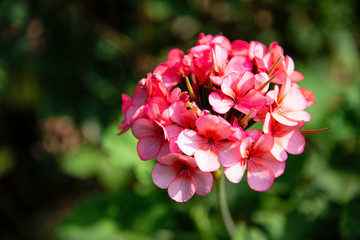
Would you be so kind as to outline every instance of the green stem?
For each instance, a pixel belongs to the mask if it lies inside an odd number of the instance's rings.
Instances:
[[[225,178],[223,175],[220,179],[219,186],[219,199],[221,212],[225,225],[230,236],[233,238],[235,234],[236,229],[235,224],[232,218],[226,201],[225,184]]]

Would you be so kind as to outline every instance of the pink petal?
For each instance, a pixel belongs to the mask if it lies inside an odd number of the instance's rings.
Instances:
[[[218,153],[213,149],[212,145],[208,144],[208,145],[203,147],[195,152],[194,157],[197,164],[200,169],[204,172],[212,172],[218,170],[220,167],[220,163],[218,157]]]
[[[275,158],[271,153],[272,152],[265,152],[267,153],[263,153],[261,156],[255,157],[252,158],[252,162],[255,164],[261,165],[267,167],[273,172],[275,177],[278,177],[284,173],[286,161],[280,161]]]
[[[232,58],[231,58],[225,70],[225,74],[228,74],[232,72],[236,72],[240,74],[242,74],[247,71],[251,71],[253,66],[252,65],[248,58],[243,56],[236,56]]]
[[[195,190],[197,195],[202,196],[204,196],[210,193],[211,190],[213,185],[213,176],[212,174],[207,172],[203,172],[199,170],[196,170],[192,172],[192,180],[195,186]]]
[[[167,189],[171,181],[173,181],[177,175],[179,169],[173,166],[164,165],[157,163],[153,168],[151,173],[152,179],[155,185],[162,189]]]
[[[281,161],[285,161],[287,158],[288,157],[286,152],[280,143],[276,140],[279,140],[275,138],[274,141],[274,145],[272,149],[271,148],[271,153],[277,160]]]
[[[297,71],[294,71],[289,77],[292,81],[293,82],[297,82],[302,80],[303,78],[304,80],[304,75]]]
[[[249,153],[251,149],[253,141],[250,137],[248,137],[244,139],[241,143],[240,147],[240,151],[242,158],[248,158]]]
[[[189,200],[194,195],[195,191],[195,186],[191,180],[190,180],[188,175],[189,174],[185,173],[177,177],[169,184],[168,191],[169,196],[174,200],[178,202],[185,202]]]
[[[205,138],[194,131],[193,130],[185,129],[180,134],[178,138],[177,143],[179,147],[185,154],[190,156],[194,154],[198,149],[208,143],[208,139]]]
[[[185,110],[186,112],[186,103],[180,100],[171,104],[171,105],[169,108],[169,115],[172,121],[173,121],[178,124],[183,126],[184,120],[184,118],[182,114]]]
[[[167,141],[165,142],[163,142],[161,146],[158,154],[157,155],[157,160],[158,160],[164,156],[170,153],[170,145],[169,147],[170,143]]]
[[[222,84],[223,78],[218,76],[210,76],[211,81],[216,85],[220,86]]]
[[[287,118],[294,121],[299,122],[307,122],[311,120],[311,115],[308,113],[304,111],[283,111],[282,115]]]
[[[289,131],[285,132],[280,136],[282,137],[278,137],[276,141],[279,142],[284,149],[291,154],[300,154],[304,151],[305,145],[305,139],[303,135],[302,135],[300,131],[295,130],[293,131]]]
[[[240,147],[240,142],[234,142],[228,141],[230,142],[219,142],[215,143],[215,148],[216,148],[219,155],[219,162],[225,166],[229,166],[233,165],[239,161],[240,158],[241,160]]]
[[[273,118],[280,123],[286,125],[291,126],[295,126],[299,123],[295,121],[287,118],[277,111],[275,111],[271,113]]]
[[[261,93],[256,90],[252,89],[244,96],[235,103],[234,108],[243,113],[247,114],[251,112],[254,109],[258,112],[263,109],[266,104],[266,99]],[[252,116],[252,117],[257,114],[255,112]]]
[[[221,117],[220,116],[210,115],[205,115],[197,119],[196,124],[198,130],[200,134],[209,139],[211,138],[215,141],[217,141],[225,139],[229,137],[235,131],[232,128],[231,124]]]
[[[238,73],[234,72],[227,74],[223,79],[221,86],[221,88],[222,92],[231,98],[234,99],[237,97],[236,92],[236,86],[239,81],[240,77],[240,76]]]
[[[303,110],[306,108],[307,102],[299,87],[292,86],[289,90],[282,102],[281,105],[283,108],[290,109],[294,111],[299,110]]]
[[[245,41],[241,40],[234,40],[236,41],[232,42],[232,53],[234,56],[239,55],[246,56],[248,55],[249,47],[249,43]]]
[[[159,158],[159,163],[167,165],[185,165],[189,168],[197,168],[197,165],[193,157],[190,157],[182,154],[176,153],[171,153],[164,156],[160,159]]]
[[[139,139],[146,136],[152,136],[157,135],[161,136],[163,133],[162,134],[162,129],[150,120],[148,119],[142,118],[134,121],[131,128],[134,136]]]
[[[226,49],[219,45],[215,45],[215,46],[212,53],[213,53],[213,56],[214,70],[219,73],[223,73],[225,69],[227,62],[228,57],[228,53]]]
[[[233,100],[230,98],[224,95],[222,97],[220,93],[213,91],[215,92],[210,93],[209,98],[209,102],[213,109],[213,110],[217,112],[217,113],[224,114],[229,111],[234,104]]]
[[[241,180],[243,176],[246,169],[246,165],[242,165],[241,162],[238,163],[230,167],[224,167],[224,173],[228,180],[233,183],[239,183]]]
[[[242,96],[249,91],[249,90],[254,88],[255,81],[255,77],[253,73],[249,71],[248,71],[244,73],[238,82],[236,87],[236,91],[238,95],[238,96]]]
[[[285,59],[286,71],[287,75],[289,76],[294,72],[295,66],[294,62],[292,58],[290,56],[286,55]]]
[[[261,137],[254,146],[253,149],[253,153],[259,153],[266,152],[270,152],[274,144],[274,140],[272,136],[273,135],[267,134],[263,134]]]
[[[137,151],[139,156],[141,160],[149,160],[155,157],[159,152],[161,147],[164,140],[162,139],[157,136],[152,136],[148,137],[144,137],[139,140],[137,144]]]
[[[274,174],[271,169],[265,166],[260,164],[254,163],[251,161],[249,161],[248,168],[247,179],[248,185],[249,183],[250,188],[256,191],[265,191],[271,188],[274,182],[275,177]]]
[[[253,142],[257,142],[263,134],[260,130],[256,129],[250,129],[252,130],[247,130],[246,132],[247,136],[249,136],[252,140]]]

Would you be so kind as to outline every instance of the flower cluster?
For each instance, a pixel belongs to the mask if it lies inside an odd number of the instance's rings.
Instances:
[[[173,49],[168,52],[168,60],[156,67],[154,71],[139,81],[132,98],[122,94],[124,119],[119,128],[121,134],[130,129],[138,140],[137,151],[140,159],[145,160],[156,158],[157,162],[152,171],[152,178],[156,186],[168,190],[169,196],[177,202],[187,202],[195,193],[200,196],[205,196],[211,191],[213,184],[213,173],[222,168],[227,179],[234,183],[239,183],[247,169],[247,181],[251,189],[258,191],[265,191],[272,187],[275,178],[279,177],[284,171],[287,154],[301,154],[305,146],[305,139],[301,130],[305,122],[310,121],[311,116],[304,110],[315,102],[312,90],[300,88],[297,82],[303,79],[303,75],[296,71],[292,58],[284,54],[283,48],[275,42],[271,43],[268,48],[262,43],[255,41],[248,42],[240,40],[231,42],[221,34],[216,36],[200,34],[197,44],[185,54],[180,49]],[[262,131],[251,127],[254,123],[262,123]]]

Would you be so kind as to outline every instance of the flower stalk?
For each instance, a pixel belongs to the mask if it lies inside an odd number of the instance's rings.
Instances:
[[[219,199],[221,214],[226,228],[229,234],[232,238],[235,236],[236,228],[235,224],[231,216],[226,199],[225,182],[225,178],[222,176],[220,176],[219,183]]]

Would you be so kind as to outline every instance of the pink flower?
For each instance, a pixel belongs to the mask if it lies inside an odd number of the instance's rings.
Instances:
[[[193,157],[191,157],[181,154],[174,153],[163,156],[158,163],[153,167],[152,174],[152,178],[155,185],[162,189],[168,189],[168,193],[170,197],[174,200],[178,202],[185,202],[192,198],[195,193],[200,196],[204,196],[210,193],[213,185],[213,177],[211,173],[203,172],[198,168],[195,161]]]
[[[230,124],[226,120],[219,116],[209,115],[198,117],[196,123],[197,131],[186,129],[181,132],[177,142],[179,147],[185,154],[190,156],[194,155],[195,160],[200,169],[205,172],[210,172],[218,170],[220,167],[220,161],[224,158],[234,158],[238,155],[234,149],[234,143],[226,140],[235,132]]]
[[[275,100],[271,113],[273,118],[284,125],[293,126],[297,125],[300,122],[306,122],[311,120],[311,115],[304,111],[307,106],[308,102],[302,93],[302,91],[296,85],[292,86],[290,79],[286,79],[286,83],[281,86],[280,92],[278,86],[275,86],[275,90],[268,92],[268,96]]]
[[[135,120],[131,127],[134,136],[139,139],[137,146],[137,151],[139,156],[141,160],[149,160],[159,155],[158,158],[168,153],[169,153],[169,144],[167,140],[169,138],[165,129],[162,125],[156,122],[143,118]]]
[[[304,151],[305,145],[305,139],[303,135],[300,131],[304,124],[300,123],[294,126],[290,126],[284,125],[278,122],[272,118],[270,112],[266,116],[264,123],[263,128],[264,133],[267,133],[272,135],[274,139],[274,145],[270,152],[279,160],[284,162],[287,158],[287,152],[295,155],[300,154]]]
[[[251,189],[258,191],[265,191],[271,188],[275,178],[280,176],[284,171],[285,165],[285,161],[278,161],[270,152],[273,146],[273,137],[269,134],[263,134],[259,139],[258,134],[254,134],[253,137],[246,137],[241,143],[240,148],[241,158],[237,159],[224,158],[222,162],[224,166],[224,172],[229,181],[236,183],[240,182],[246,169],[247,169],[247,181]]]
[[[138,83],[136,88],[132,99],[124,93],[122,96],[123,103],[122,108],[122,113],[123,113],[125,117],[121,124],[120,123],[119,129],[121,129],[121,132],[117,135],[120,135],[126,132],[130,127],[132,122],[136,119],[140,118],[145,114],[143,105],[144,106],[149,98],[149,94],[147,90],[146,85],[147,80],[145,79],[141,79]]]
[[[254,116],[261,110],[262,110],[266,103],[266,99],[261,93],[254,89],[255,79],[253,73],[249,72],[245,72],[242,76],[237,73],[233,72],[225,76],[224,80],[221,86],[221,91],[213,91],[209,96],[209,102],[215,111],[219,113],[223,114],[227,112],[233,107],[237,110],[243,113],[247,114],[254,110],[255,110]]]

